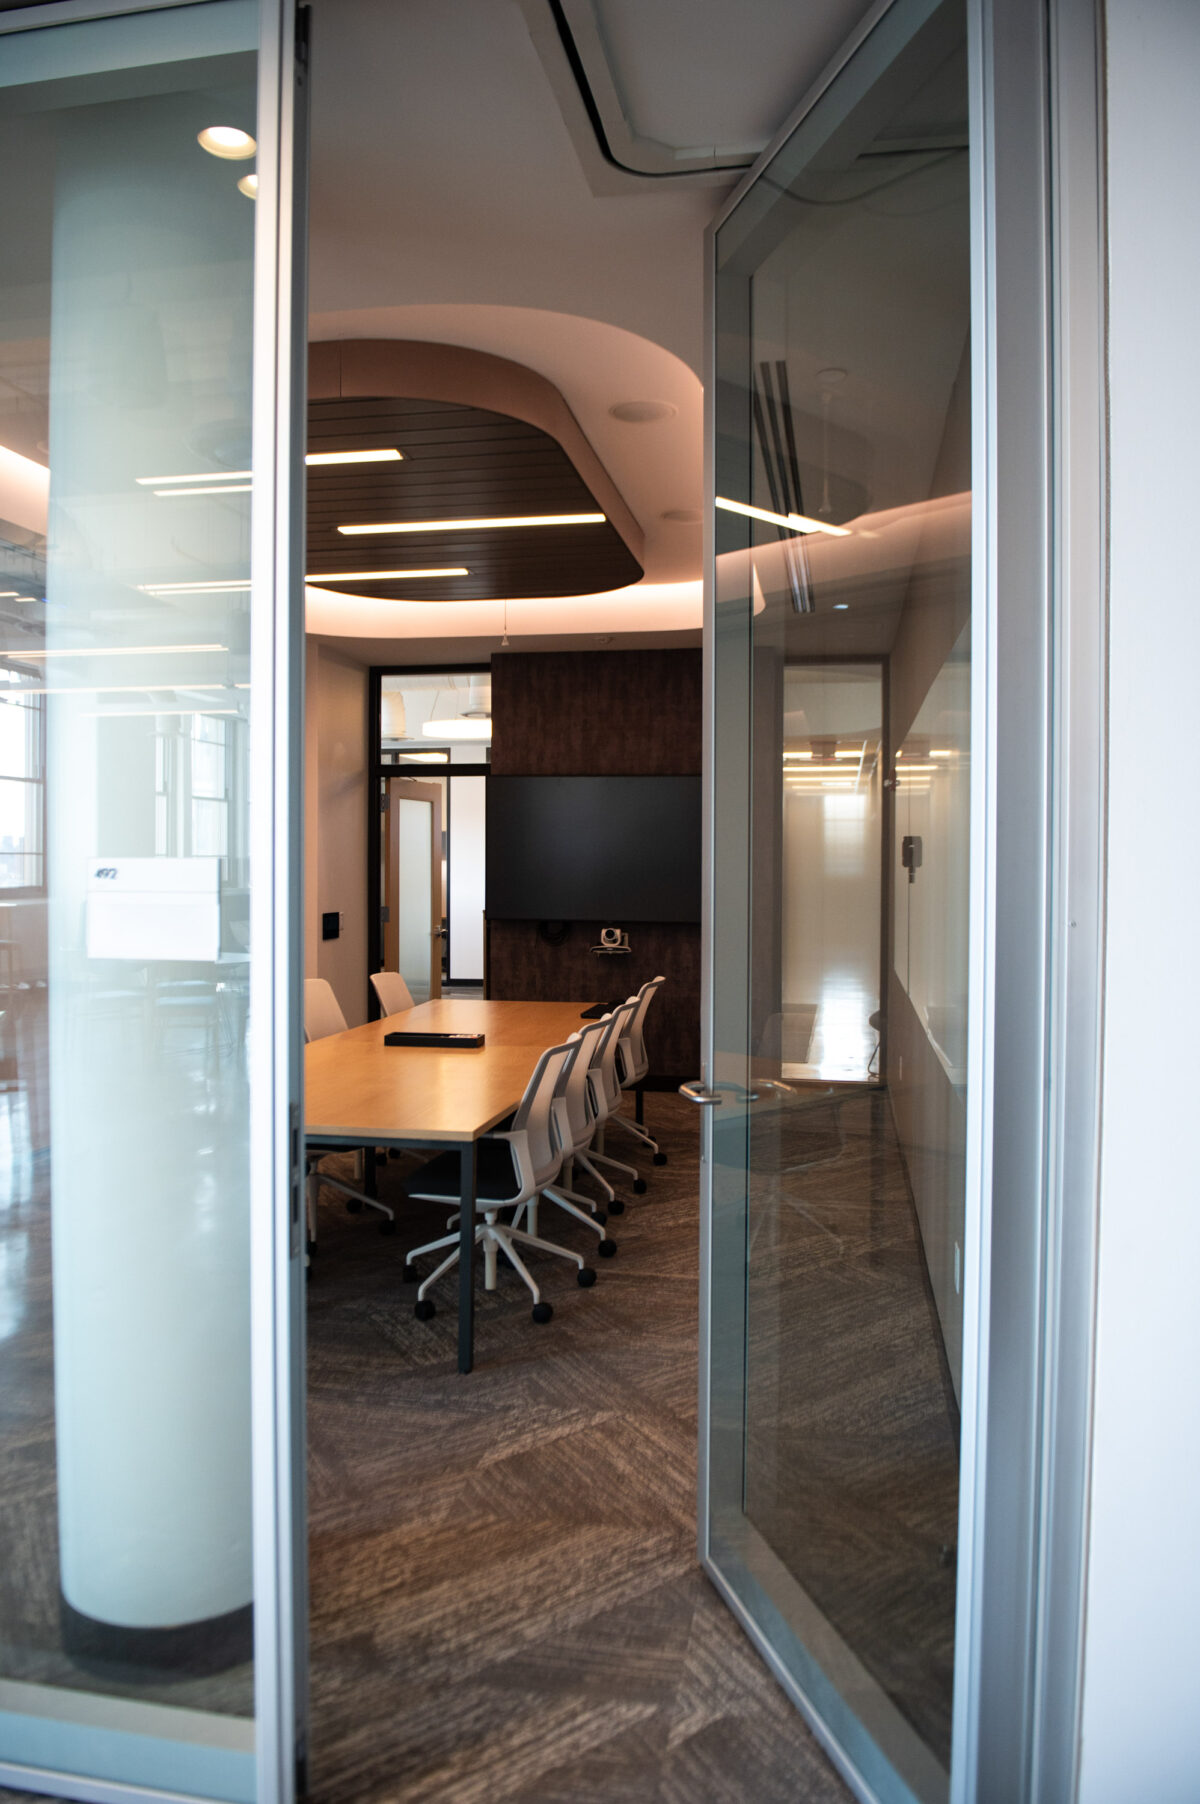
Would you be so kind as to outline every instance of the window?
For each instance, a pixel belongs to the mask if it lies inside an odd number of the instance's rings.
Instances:
[[[7,891],[41,891],[44,887],[44,697],[23,686],[24,679],[14,669],[0,671],[0,889]]]

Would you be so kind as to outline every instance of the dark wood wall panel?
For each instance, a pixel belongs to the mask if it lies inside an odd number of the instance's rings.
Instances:
[[[670,651],[521,654],[495,657],[491,666],[493,735],[491,769],[497,775],[681,775],[701,772],[702,688],[702,653],[697,649]]]
[[[700,650],[514,654],[494,658],[491,669],[493,735],[491,769],[496,775],[687,775],[701,772],[702,666]],[[622,920],[632,946],[629,957],[593,955],[602,922],[574,922],[561,945],[547,944],[534,920],[489,922],[489,991],[497,999],[610,1001],[634,992],[645,980],[661,973],[668,979],[646,1023],[653,1081],[674,1083],[699,1072],[700,930],[695,923],[640,923]]]
[[[498,999],[615,1001],[635,992],[643,982],[661,973],[668,979],[647,1017],[646,1032],[653,1081],[674,1083],[699,1074],[700,927],[696,924],[625,923],[632,948],[629,956],[594,955],[589,948],[598,942],[601,922],[574,922],[563,944],[550,945],[540,938],[537,922],[499,921],[490,923],[490,995]]]

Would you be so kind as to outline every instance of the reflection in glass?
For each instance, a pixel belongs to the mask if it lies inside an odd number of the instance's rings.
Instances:
[[[966,51],[964,7],[900,2],[888,12],[717,232],[717,272],[714,1076],[728,1088],[714,1119],[712,1557],[880,1798],[935,1800],[947,1796],[953,1673],[963,1238],[970,648],[970,349]]]
[[[257,8],[233,2],[5,36],[0,76],[0,1280],[0,1453],[10,1484],[0,1514],[0,1757],[187,1793],[250,1799],[254,1783],[251,1518],[247,999],[251,335],[254,213],[229,166],[203,153],[196,133],[216,121],[255,127]]]

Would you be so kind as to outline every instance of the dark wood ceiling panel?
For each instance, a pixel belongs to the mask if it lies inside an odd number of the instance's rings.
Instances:
[[[308,471],[308,573],[317,584],[326,579],[352,593],[386,599],[444,601],[584,594],[624,586],[643,575],[640,563],[611,522],[571,527],[509,528],[346,536],[336,530],[340,525],[435,520],[476,519],[485,516],[606,512],[558,440],[529,422],[482,408],[440,400],[341,395],[309,401],[309,451],[394,448],[403,454],[399,463],[311,467]],[[337,584],[336,572],[462,566],[470,572],[466,578]]]
[[[343,584],[350,592],[398,599],[459,600],[586,593],[625,585],[641,576],[642,532],[558,390],[538,373],[505,359],[463,347],[405,340],[348,340],[310,345],[310,450],[394,447],[404,452],[404,461],[393,465],[319,466],[309,470],[309,571],[319,580],[337,571],[467,565],[468,578]],[[599,526],[343,536],[336,531],[342,524],[595,511],[607,516]]]

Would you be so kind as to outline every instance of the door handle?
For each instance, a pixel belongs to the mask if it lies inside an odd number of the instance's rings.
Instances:
[[[741,1100],[752,1102],[758,1100],[758,1093],[746,1090],[741,1086],[731,1083],[718,1083],[708,1090],[704,1087],[702,1079],[679,1086],[679,1093],[687,1099],[700,1106],[719,1106],[723,1100],[722,1091],[727,1092]]]

